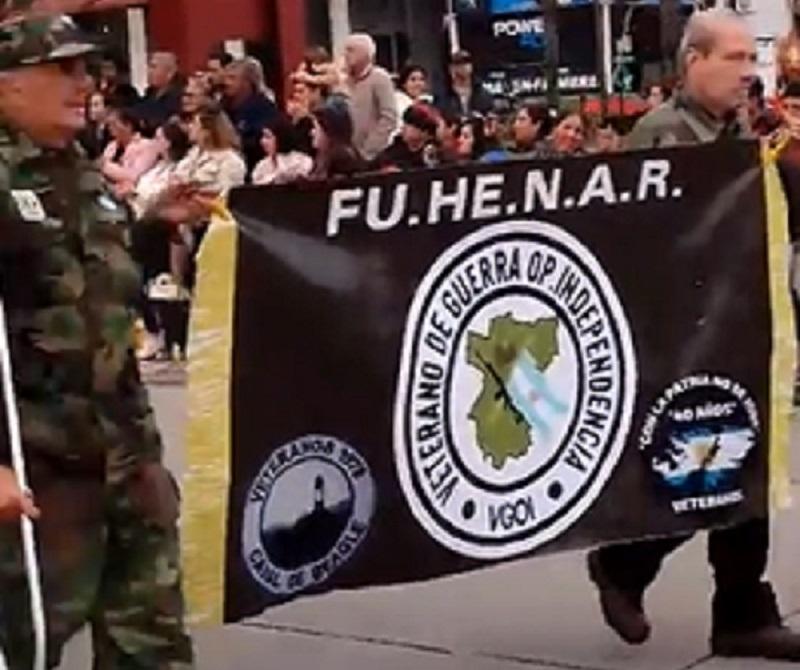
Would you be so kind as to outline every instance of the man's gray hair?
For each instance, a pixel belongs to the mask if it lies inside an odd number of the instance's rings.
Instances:
[[[352,33],[347,39],[347,44],[359,47],[365,51],[371,60],[375,59],[377,52],[377,46],[375,40],[369,34],[363,33]]]
[[[685,74],[688,56],[694,51],[706,56],[711,53],[716,45],[719,34],[720,25],[733,23],[746,28],[746,23],[737,13],[728,8],[714,8],[707,10],[696,12],[689,18],[683,34],[678,53],[678,67],[681,74]]]
[[[243,76],[251,85],[254,91],[263,93],[266,89],[264,69],[261,63],[255,58],[249,56],[244,58],[233,61],[228,67],[232,69],[240,70]]]

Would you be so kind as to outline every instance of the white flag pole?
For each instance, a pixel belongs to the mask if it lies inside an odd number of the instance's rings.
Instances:
[[[12,463],[21,491],[29,491],[24,453],[22,446],[19,417],[14,388],[6,315],[4,302],[0,298],[0,363],[3,393],[11,451]],[[25,567],[27,575],[34,635],[35,653],[33,670],[46,670],[46,626],[39,565],[37,557],[33,522],[27,517],[22,517],[21,524]],[[0,662],[0,670],[4,667]]]
[[[461,41],[458,20],[458,16],[456,12],[453,0],[447,0],[447,8],[446,19],[450,45],[450,55],[455,54],[461,50]]]

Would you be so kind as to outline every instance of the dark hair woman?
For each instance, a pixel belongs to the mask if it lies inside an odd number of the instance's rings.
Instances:
[[[317,152],[312,171],[309,176],[313,179],[327,179],[352,176],[366,169],[366,164],[353,145],[352,140],[354,131],[353,122],[347,102],[337,98],[332,98],[324,105],[313,112],[314,126],[312,133],[314,147]]]
[[[276,117],[264,127],[261,144],[265,154],[265,158],[257,164],[253,172],[252,181],[256,185],[279,184],[288,183],[308,176],[313,167],[313,161],[310,156],[298,150],[297,134],[294,126],[288,117],[281,115]]]
[[[483,157],[486,152],[485,132],[484,119],[478,115],[473,117],[463,118],[459,123],[455,136],[456,141],[455,148],[455,163],[463,163],[476,161]]]
[[[112,108],[108,114],[108,120],[110,129],[115,141],[121,145],[120,148],[124,148],[141,130],[140,118],[131,109],[121,108]]]
[[[153,142],[158,146],[160,161],[140,178],[134,190],[126,199],[140,224],[131,229],[133,252],[142,269],[145,291],[141,308],[146,332],[146,339],[137,354],[140,359],[147,360],[163,355],[168,349],[167,345],[181,339],[172,335],[173,321],[164,317],[161,301],[155,301],[148,295],[149,287],[155,284],[166,273],[170,273],[170,242],[174,231],[159,220],[158,209],[169,190],[179,162],[186,156],[191,146],[189,139],[177,117],[157,129]]]
[[[182,123],[176,118],[172,118],[157,131],[157,139],[161,135],[167,146],[166,152],[162,152],[162,158],[166,155],[171,161],[177,164],[185,157],[192,146],[188,135],[184,129]]]
[[[406,110],[414,104],[421,102],[431,102],[429,91],[429,78],[427,70],[422,66],[414,64],[408,64],[401,69],[398,76],[397,83],[396,99],[399,119],[402,119]]]
[[[140,178],[133,193],[129,195],[128,200],[137,219],[147,218],[160,203],[161,198],[169,189],[171,181],[175,174],[179,163],[185,158],[191,147],[191,142],[181,123],[176,117],[168,121],[157,129],[153,143],[157,146],[159,159],[158,163]]]

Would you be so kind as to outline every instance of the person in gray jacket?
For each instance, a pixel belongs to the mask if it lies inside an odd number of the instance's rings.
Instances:
[[[346,40],[344,55],[347,73],[346,84],[354,127],[353,143],[363,158],[369,161],[375,158],[388,147],[398,125],[398,115],[395,88],[389,74],[382,68],[375,64],[376,44],[370,35],[355,33]]]
[[[746,105],[748,88],[754,76],[755,44],[743,20],[729,10],[714,9],[692,15],[684,36],[680,56],[684,84],[676,96],[642,118],[628,139],[630,149],[650,149],[701,144],[750,136],[742,112]],[[712,606],[711,652],[722,657],[763,657],[777,660],[800,661],[800,634],[783,625],[773,587],[764,579],[769,555],[769,521],[765,516],[709,533],[709,562],[713,568],[716,588]],[[590,576],[599,589],[601,606],[607,623],[627,642],[640,645],[650,637],[651,627],[644,610],[645,591],[656,578],[664,560],[692,537],[688,536],[651,540],[602,548],[589,555]]]

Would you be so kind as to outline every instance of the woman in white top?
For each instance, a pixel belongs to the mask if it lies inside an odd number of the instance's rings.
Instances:
[[[157,212],[158,217],[178,228],[202,227],[208,220],[216,202],[220,198],[225,199],[232,188],[244,184],[246,175],[246,165],[239,150],[240,141],[236,131],[227,116],[215,103],[202,109],[188,124],[188,134],[193,146],[176,167],[169,190],[161,200]]]
[[[171,241],[175,234],[174,229],[158,218],[159,207],[168,199],[178,163],[185,157],[191,146],[188,137],[178,120],[174,119],[167,122],[157,130],[154,141],[160,152],[160,161],[139,179],[134,191],[128,195],[127,200],[139,224],[131,228],[132,252],[142,268],[145,291],[141,307],[146,337],[136,354],[141,360],[149,360],[166,353],[164,334],[166,324],[158,304],[150,299],[148,288],[154,281],[171,271]]]
[[[399,130],[403,124],[402,120],[405,112],[410,106],[418,102],[433,102],[429,92],[428,75],[427,71],[423,66],[412,64],[407,64],[400,72],[398,76],[397,83],[396,100],[397,104],[399,124]]]
[[[212,195],[225,198],[232,188],[244,184],[247,170],[245,163],[240,151],[241,143],[236,130],[223,110],[216,105],[209,105],[200,111],[189,124],[189,136],[194,146],[180,163],[176,171],[176,179],[184,185],[204,195]]]
[[[307,177],[313,167],[313,161],[310,156],[297,150],[296,131],[290,119],[282,115],[269,122],[263,132],[261,145],[265,153],[265,158],[258,163],[254,170],[252,177],[252,182],[257,185],[283,184]]]
[[[239,150],[240,142],[238,134],[224,111],[214,103],[200,111],[189,124],[189,136],[193,146],[183,160],[177,165],[169,192],[158,210],[158,216],[174,225],[177,233],[173,238],[171,266],[174,277],[185,288],[190,289],[193,281],[190,270],[192,256],[197,250],[210,218],[213,203],[220,198],[225,199],[233,188],[244,184],[247,170],[245,162]]]

